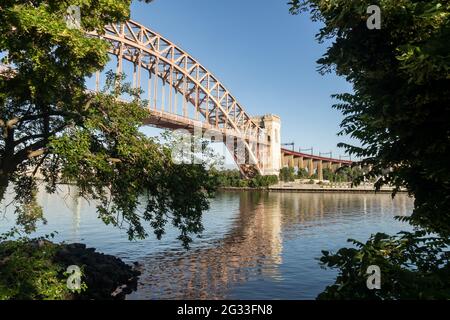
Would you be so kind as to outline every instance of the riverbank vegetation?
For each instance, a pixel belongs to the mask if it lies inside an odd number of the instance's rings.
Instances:
[[[300,169],[296,171],[294,168],[289,167],[285,167],[280,170],[280,175],[258,176],[251,179],[247,179],[243,178],[239,170],[223,170],[221,171],[214,169],[210,171],[216,180],[219,188],[250,188],[259,189],[266,188],[278,184],[280,181],[285,182],[293,182],[299,179],[302,180],[308,180],[313,182],[318,179],[318,175],[315,172],[311,177],[305,169]],[[359,177],[362,171],[359,167],[344,167],[334,171],[328,168],[323,169],[323,179],[333,183],[352,182],[355,178]]]
[[[358,167],[343,167],[336,170],[332,170],[329,168],[323,168],[323,179],[333,183],[352,182],[363,173],[362,169]],[[297,171],[291,167],[285,167],[280,170],[280,180],[284,182],[292,182],[298,179],[308,179],[317,180],[318,178],[317,173],[310,175],[306,169],[298,169]],[[376,180],[372,178],[369,180],[373,181]]]
[[[321,73],[334,72],[346,78],[353,86],[353,93],[345,93],[334,96],[340,101],[335,106],[345,117],[341,125],[343,135],[348,135],[359,140],[362,146],[339,144],[350,154],[362,159],[360,165],[372,168],[367,173],[355,178],[353,182],[358,183],[368,178],[377,178],[376,188],[389,183],[398,190],[405,187],[415,199],[415,206],[411,216],[398,219],[408,223],[414,228],[413,232],[403,232],[395,236],[380,234],[373,235],[366,243],[352,240],[353,248],[344,248],[335,253],[324,252],[321,262],[324,266],[335,269],[339,272],[336,283],[329,286],[319,298],[332,299],[450,299],[450,164],[450,54],[450,1],[426,0],[403,1],[291,0],[291,13],[310,12],[313,20],[322,22],[323,26],[318,35],[319,42],[332,38],[333,43],[318,62]],[[367,270],[372,264],[381,268],[381,287],[377,290],[369,290],[367,286]],[[368,28],[369,15],[366,10],[372,5],[378,5],[381,10],[381,30]]]
[[[239,170],[226,170],[220,171],[214,170],[213,173],[219,187],[224,188],[251,188],[262,189],[277,184],[279,181],[277,175],[269,176],[263,176],[259,175],[251,179],[244,179],[241,174]]]

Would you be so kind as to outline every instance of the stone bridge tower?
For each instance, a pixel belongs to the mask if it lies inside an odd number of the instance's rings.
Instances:
[[[279,175],[281,168],[282,164],[281,143],[281,121],[280,117],[276,115],[269,114],[267,115],[253,118],[266,132],[269,145],[265,152],[262,156],[264,160],[264,166],[262,170],[263,175]]]

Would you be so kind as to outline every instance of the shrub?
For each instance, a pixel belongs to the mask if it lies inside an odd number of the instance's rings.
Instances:
[[[348,240],[353,244],[353,248],[344,248],[333,254],[327,251],[323,251],[323,255],[320,261],[322,266],[339,270],[335,284],[328,286],[324,292],[319,295],[318,299],[377,299],[381,300],[392,299],[450,299],[450,266],[448,262],[450,241],[446,238],[429,236],[427,232],[418,230],[412,233],[408,232],[403,232],[394,237],[381,233],[374,235],[365,243],[354,240]],[[381,284],[381,290],[367,290],[367,268],[372,265],[378,265],[382,271]],[[416,268],[411,268],[411,261],[415,264]]]
[[[65,269],[61,265],[53,263],[53,258],[56,253],[58,246],[49,242],[41,240],[33,242],[23,239],[15,241],[6,241],[0,244],[0,300],[18,299],[21,300],[55,300],[68,299],[71,293],[67,287],[66,282],[67,277],[64,277]]]
[[[217,171],[213,172],[217,180],[220,187],[226,187],[245,188],[249,187],[254,188],[266,188],[270,186],[278,183],[278,176],[274,175],[270,176],[263,176],[259,175],[250,180],[244,179],[241,177],[241,173],[237,170],[227,170],[223,171]]]
[[[300,179],[304,179],[308,178],[309,175],[306,169],[302,168],[298,169],[297,173],[297,177]]]
[[[126,295],[136,288],[138,272],[118,258],[100,253],[95,252],[94,248],[87,248],[82,244],[55,244],[44,238],[33,239],[21,238],[14,241],[6,241],[0,242],[0,300],[97,300],[124,299]],[[73,291],[68,288],[67,281],[70,275],[66,272],[68,267],[73,265],[79,266],[81,273],[81,288]],[[5,239],[4,235],[0,235],[0,239]],[[116,291],[120,286],[121,290]]]
[[[323,179],[331,182],[335,181],[335,177],[336,177],[335,173],[329,168],[325,168],[324,170],[323,168]]]
[[[290,182],[295,181],[295,172],[294,168],[289,167],[285,167],[280,170],[280,180],[286,182]]]
[[[278,183],[278,178],[276,175],[272,175],[270,176],[257,176],[254,178],[250,180],[250,186],[253,188],[266,188],[270,186]]]

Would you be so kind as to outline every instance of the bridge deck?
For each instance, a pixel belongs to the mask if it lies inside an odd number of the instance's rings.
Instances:
[[[233,129],[220,128],[218,129],[215,125],[211,125],[206,122],[198,120],[194,120],[190,118],[168,112],[163,111],[159,110],[150,110],[151,116],[144,121],[144,124],[153,126],[159,128],[168,129],[172,130],[183,129],[195,134],[195,130],[201,129],[202,133],[208,131],[212,134],[215,133],[223,136],[223,138],[229,136],[242,139],[251,142],[257,142],[264,145],[269,145],[268,141],[258,140],[254,135],[247,135],[239,134]]]
[[[315,161],[320,161],[328,163],[336,164],[351,165],[353,164],[353,161],[344,160],[329,158],[312,155],[294,151],[282,148],[281,152],[282,152],[283,155],[295,156],[293,157],[298,158],[311,159]]]

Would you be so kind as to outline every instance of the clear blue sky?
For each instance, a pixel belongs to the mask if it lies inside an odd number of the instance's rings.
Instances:
[[[296,142],[296,148],[314,146],[315,150],[324,152],[333,151],[335,158],[344,151],[336,147],[337,143],[348,139],[336,136],[343,115],[331,108],[333,101],[329,96],[334,93],[351,92],[351,86],[345,80],[334,75],[321,76],[317,71],[316,61],[325,51],[328,44],[318,44],[314,37],[321,25],[311,22],[308,13],[297,16],[291,16],[288,11],[287,0],[155,0],[151,5],[135,1],[132,7],[132,19],[144,24],[172,41],[188,52],[221,80],[251,115],[276,114],[282,118],[282,142]]]

